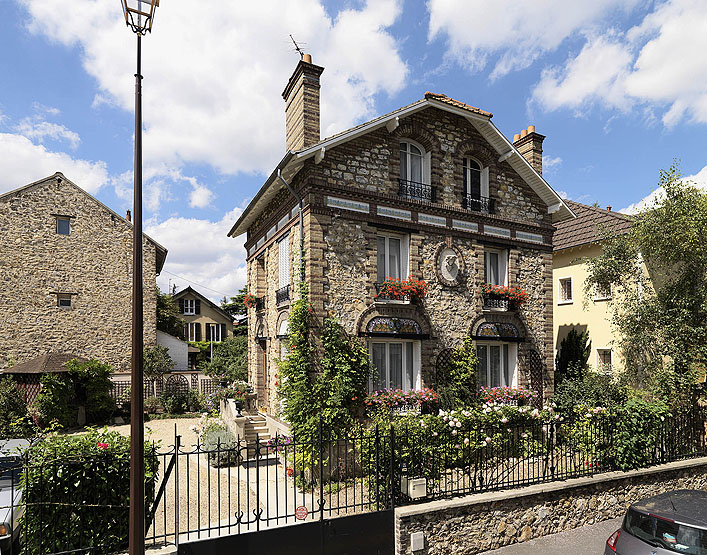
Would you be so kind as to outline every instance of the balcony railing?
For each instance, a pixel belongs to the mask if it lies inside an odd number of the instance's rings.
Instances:
[[[380,301],[410,301],[410,298],[407,296],[397,297],[393,298],[393,297],[384,293],[382,295],[381,293],[384,283],[375,283],[376,296],[375,300]]]
[[[408,199],[430,202],[436,202],[436,187],[434,186],[404,179],[399,179],[399,196]]]
[[[495,199],[487,197],[477,197],[470,195],[464,195],[462,200],[463,208],[468,210],[489,213],[491,214],[495,212]]]
[[[507,311],[511,309],[511,305],[510,301],[506,298],[500,297],[484,294],[482,295],[483,299],[483,309],[489,309],[503,311]]]
[[[282,288],[281,288],[276,291],[276,301],[278,305],[290,300],[290,285],[288,285]]]
[[[262,296],[256,298],[255,305],[256,310],[259,311],[264,310],[265,306],[265,298],[266,297]]]

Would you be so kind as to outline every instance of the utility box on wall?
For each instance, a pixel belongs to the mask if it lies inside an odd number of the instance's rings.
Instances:
[[[415,478],[401,477],[401,493],[402,493],[408,496],[412,499],[419,499],[427,496],[427,482],[426,478]]]

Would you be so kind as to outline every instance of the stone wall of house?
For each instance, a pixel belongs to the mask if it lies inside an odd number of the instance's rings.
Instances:
[[[707,458],[700,458],[627,473],[618,472],[494,493],[479,494],[452,500],[444,500],[395,509],[396,555],[465,555],[482,552],[622,516],[631,504],[647,497],[678,489],[694,489],[707,490]],[[424,533],[424,549],[412,551],[410,534],[420,532]]]
[[[0,250],[3,254],[0,271],[3,288],[0,298],[0,318],[6,327],[0,342],[0,368],[28,360],[51,350],[95,358],[112,365],[116,371],[127,370],[130,365],[132,270],[132,226],[65,179],[54,176],[17,192],[0,197]],[[144,302],[144,336],[146,346],[156,342],[156,289],[155,285],[156,247],[151,241],[143,239]],[[56,215],[71,216],[71,233],[67,236],[56,233]],[[64,309],[57,305],[57,293],[71,294],[73,307]]]

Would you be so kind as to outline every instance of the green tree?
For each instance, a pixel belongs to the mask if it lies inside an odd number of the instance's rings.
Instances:
[[[165,374],[174,368],[175,364],[169,355],[168,349],[161,345],[155,345],[144,349],[143,358],[143,370],[145,378],[154,380],[162,378]]]
[[[213,345],[213,360],[206,364],[204,372],[208,375],[214,378],[222,381],[225,386],[236,381],[247,381],[248,345],[248,340],[247,336],[233,336]]]
[[[245,286],[239,290],[238,295],[234,297],[231,297],[229,302],[225,296],[221,301],[221,308],[231,316],[235,320],[242,320],[244,316],[247,316],[247,308],[243,303],[245,295],[247,294],[247,286]],[[233,330],[234,335],[239,336],[247,336],[247,323],[241,323],[243,324],[234,325]]]
[[[184,340],[184,321],[180,315],[178,306],[171,295],[160,291],[159,287],[157,287],[157,301],[156,305],[157,309],[157,329],[180,339]]]
[[[677,162],[668,169],[660,172],[660,192],[655,204],[640,212],[629,234],[619,235],[606,233],[601,256],[587,261],[589,274],[585,284],[586,289],[613,287],[612,322],[618,333],[618,344],[627,370],[637,386],[650,386],[659,381],[665,389],[666,374],[677,392],[691,389],[695,365],[707,362],[707,220],[707,195],[693,184],[683,180]]]
[[[556,356],[555,365],[555,387],[559,386],[565,379],[581,379],[587,367],[588,360],[591,352],[591,344],[588,331],[579,332],[576,328],[572,328],[561,342]]]

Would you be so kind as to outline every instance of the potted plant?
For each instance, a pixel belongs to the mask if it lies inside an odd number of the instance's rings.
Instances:
[[[387,277],[384,282],[378,285],[378,289],[375,300],[400,300],[421,301],[426,295],[428,291],[428,284],[423,280],[419,280],[410,275],[407,279],[403,280]]]
[[[510,308],[515,308],[522,306],[528,299],[528,295],[526,291],[519,287],[512,287],[482,283],[481,286],[482,297],[494,300],[504,300],[508,302]]]
[[[255,295],[248,293],[246,295],[245,293],[243,300],[243,304],[248,308],[255,308],[257,303],[257,299]]]

